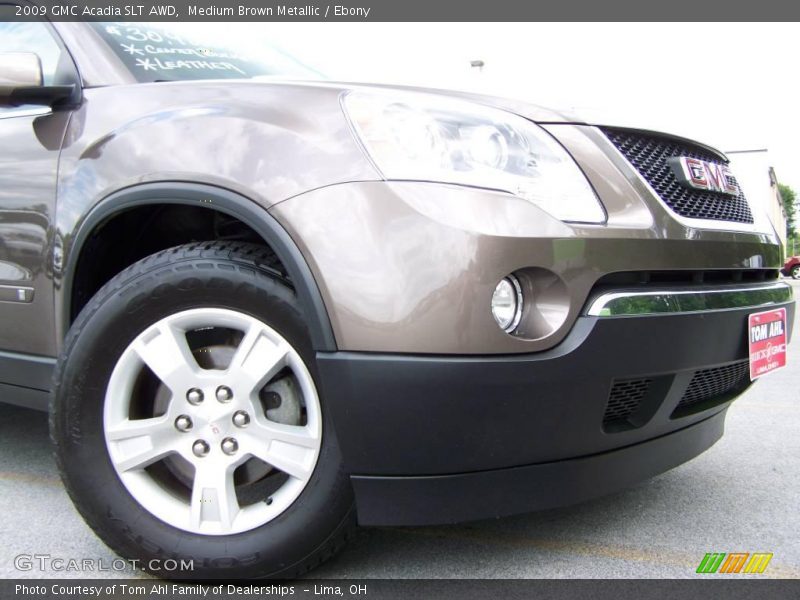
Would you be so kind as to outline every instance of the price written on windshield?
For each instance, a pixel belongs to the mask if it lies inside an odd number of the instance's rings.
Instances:
[[[131,61],[131,66],[144,71],[159,72],[180,70],[187,71],[231,71],[247,77],[246,65],[250,62],[248,58],[236,52],[221,48],[213,48],[188,36],[162,28],[152,28],[144,27],[139,24],[128,25],[123,23],[104,25],[104,32],[119,46],[121,53]]]

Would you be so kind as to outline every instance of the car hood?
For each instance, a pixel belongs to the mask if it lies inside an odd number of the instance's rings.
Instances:
[[[622,113],[611,111],[600,111],[593,109],[562,109],[546,107],[524,100],[509,98],[456,90],[403,85],[355,82],[298,80],[271,77],[258,79],[182,81],[158,85],[170,85],[189,86],[196,85],[213,86],[219,84],[227,89],[234,80],[237,85],[267,86],[272,85],[281,85],[322,88],[344,92],[355,90],[371,90],[413,92],[432,94],[460,99],[508,111],[539,124],[565,124],[632,129],[653,132],[688,141],[705,146],[717,154],[724,155],[720,150],[689,137],[688,132],[675,131],[673,127],[659,127],[657,123],[637,121]]]
[[[350,82],[311,82],[310,85],[341,87],[343,91],[355,89],[369,90],[374,89],[427,93],[452,97],[477,103],[508,111],[540,124],[569,124],[642,130],[693,142],[705,146],[716,153],[723,154],[720,150],[691,137],[692,131],[676,130],[674,123],[661,124],[657,117],[644,119],[619,111],[586,107],[566,109],[547,107],[522,99],[509,98],[456,90],[389,84],[355,83]]]
[[[567,124],[638,130],[650,132],[693,143],[707,148],[717,154],[724,156],[724,152],[713,146],[691,137],[692,131],[674,127],[674,123],[660,122],[658,116],[651,118],[634,117],[621,111],[594,108],[564,109],[545,107],[528,101],[453,90],[393,85],[361,84],[338,84],[351,89],[374,89],[410,91],[437,94],[469,101],[508,111],[540,124]]]
[[[519,115],[538,123],[558,123],[589,124],[578,116],[567,111],[546,107],[525,101],[455,90],[434,88],[388,84],[372,84],[345,82],[327,82],[323,85],[339,86],[346,90],[353,89],[367,90],[374,89],[425,93],[451,97],[469,101],[505,110]]]

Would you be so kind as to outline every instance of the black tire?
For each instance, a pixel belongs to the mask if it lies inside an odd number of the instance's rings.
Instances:
[[[792,268],[791,273],[791,277],[794,279],[800,279],[800,265],[796,265]]]
[[[50,420],[52,438],[62,479],[77,509],[100,538],[120,556],[138,560],[141,567],[160,577],[181,579],[295,577],[327,560],[341,548],[355,527],[353,495],[320,385],[316,385],[322,408],[322,442],[315,470],[299,497],[280,516],[254,529],[231,535],[203,535],[180,530],[156,518],[135,500],[117,476],[105,443],[102,417],[106,385],[118,358],[134,337],[159,319],[182,310],[212,306],[240,311],[256,317],[280,333],[299,353],[318,383],[310,339],[295,292],[273,267],[274,259],[267,248],[252,244],[214,242],[179,246],[143,259],[116,276],[99,291],[78,316],[67,337],[57,368]],[[193,570],[164,571],[157,568],[173,566],[151,560],[184,559],[193,561]]]

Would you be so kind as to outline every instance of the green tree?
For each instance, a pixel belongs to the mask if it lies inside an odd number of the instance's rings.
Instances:
[[[796,193],[790,186],[783,184],[778,184],[780,193],[787,216],[787,234],[786,251],[788,256],[797,255],[800,248],[800,234],[795,227],[797,220],[797,203]]]
[[[795,205],[796,199],[796,193],[790,186],[778,183],[778,185],[780,194],[783,201],[784,207],[787,217],[787,237],[792,238],[795,234],[795,223],[796,209]]]

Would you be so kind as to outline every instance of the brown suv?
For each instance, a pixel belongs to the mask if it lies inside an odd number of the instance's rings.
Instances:
[[[794,309],[790,287],[778,280],[782,253],[773,230],[743,197],[722,153],[701,144],[665,134],[586,123],[525,103],[449,92],[324,82],[301,64],[265,45],[254,55],[160,27],[130,23],[9,22],[0,27],[0,388],[3,400],[51,411],[51,429],[64,482],[81,515],[112,549],[156,572],[155,559],[194,561],[179,577],[292,576],[311,568],[338,550],[354,526],[450,523],[564,505],[619,489],[688,461],[719,440],[729,402],[749,386],[748,315],[784,307],[792,324]]]

